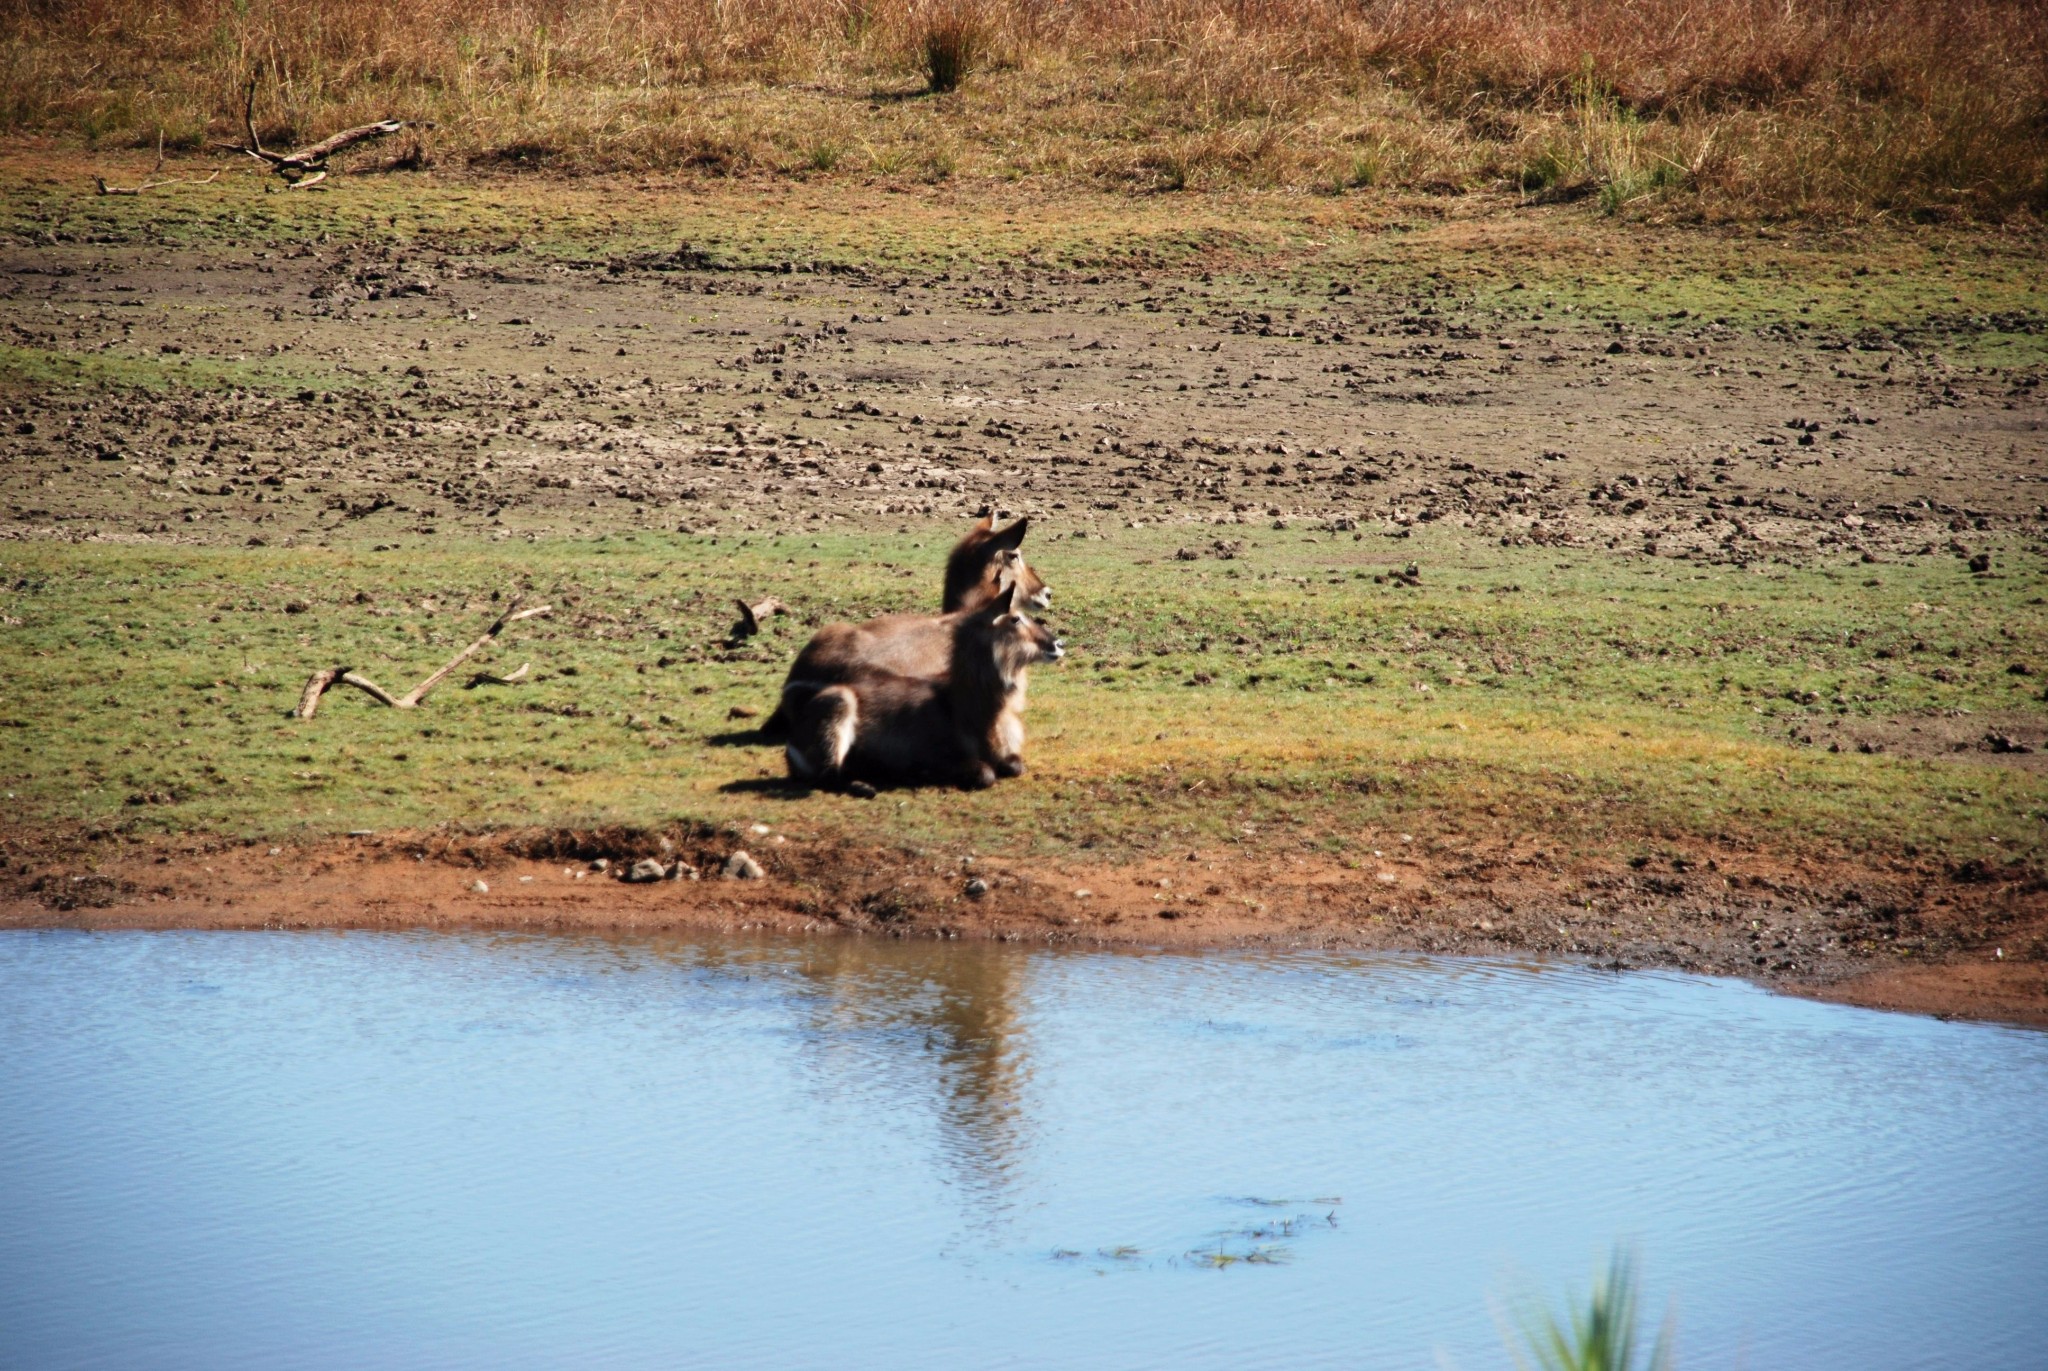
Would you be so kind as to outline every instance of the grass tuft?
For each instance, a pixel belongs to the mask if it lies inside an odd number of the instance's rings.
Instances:
[[[1596,1277],[1590,1294],[1583,1303],[1571,1303],[1563,1322],[1547,1309],[1533,1306],[1524,1312],[1521,1328],[1528,1355],[1516,1358],[1527,1371],[1634,1371],[1640,1364],[1648,1371],[1668,1371],[1672,1364],[1671,1327],[1669,1320],[1659,1334],[1645,1362],[1638,1363],[1637,1288],[1635,1259],[1625,1248],[1616,1248],[1605,1274]]]
[[[955,3],[943,6],[924,19],[921,40],[923,66],[928,88],[934,94],[949,93],[958,89],[981,59],[988,46],[987,26],[981,15],[969,5]]]

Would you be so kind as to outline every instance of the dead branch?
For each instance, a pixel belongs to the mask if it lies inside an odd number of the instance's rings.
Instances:
[[[788,608],[782,601],[772,596],[753,603],[742,600],[735,601],[741,617],[729,628],[729,637],[735,640],[756,635],[761,632],[764,622],[778,613],[786,613]]]
[[[329,668],[316,671],[310,676],[303,690],[299,703],[292,712],[295,718],[309,719],[314,716],[321,696],[346,672],[346,668]]]
[[[399,699],[372,681],[346,666],[339,666],[314,672],[303,689],[300,701],[292,713],[296,718],[309,719],[313,717],[323,694],[334,685],[345,684],[363,691],[387,706],[404,707]]]
[[[353,670],[342,672],[338,682],[360,689],[385,705],[401,708],[407,707],[401,699],[396,699],[381,687]]]
[[[387,706],[400,709],[414,709],[462,663],[493,643],[509,624],[551,613],[549,604],[522,609],[516,597],[502,615],[478,638],[445,665],[403,696],[394,696],[350,667],[338,666],[315,671],[308,679],[293,715],[300,719],[313,719],[323,694],[337,684],[345,684],[363,691]],[[514,684],[526,676],[530,662],[509,675],[500,677],[479,672],[466,688],[487,684]]]
[[[204,178],[181,177],[153,180],[147,179],[163,169],[165,160],[163,131],[159,128],[157,139],[157,155],[155,164],[139,185],[128,187],[112,186],[102,177],[95,177],[99,195],[139,195],[147,191],[173,185],[210,183],[220,175],[219,169]]]
[[[465,685],[463,689],[471,690],[487,685],[514,685],[525,679],[530,668],[530,662],[523,664],[513,672],[503,675],[481,672],[476,672]]]
[[[481,636],[443,667],[418,685],[397,703],[398,708],[414,708],[464,661],[494,642],[496,638],[509,624],[548,613],[552,607],[544,605],[526,609],[519,609],[519,600],[515,598],[504,614]]]
[[[282,154],[263,149],[253,121],[253,105],[258,78],[252,74],[246,86],[243,114],[246,144],[215,143],[219,147],[242,152],[263,163],[285,180],[288,188],[306,188],[317,184],[328,176],[327,160],[335,153],[355,144],[396,133],[404,127],[403,120],[389,119],[345,130],[293,152]]]

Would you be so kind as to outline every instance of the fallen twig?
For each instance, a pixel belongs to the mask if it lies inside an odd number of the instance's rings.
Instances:
[[[286,181],[288,188],[308,188],[324,180],[328,174],[327,161],[330,156],[356,143],[379,138],[400,131],[404,126],[403,120],[389,119],[345,130],[294,152],[282,154],[263,149],[253,123],[253,105],[258,79],[252,75],[246,86],[243,112],[246,144],[215,143],[220,147],[242,152],[262,162]]]
[[[131,187],[112,186],[102,177],[95,177],[99,195],[138,195],[150,190],[181,184],[208,184],[220,175],[219,169],[204,178],[180,177],[153,180],[147,179],[163,169],[165,158],[163,134],[160,127],[157,138],[157,155],[155,164],[141,183]]]
[[[463,688],[472,689],[487,685],[514,685],[526,678],[530,668],[530,663],[525,663],[509,674],[500,675],[484,672],[476,672]]]
[[[741,617],[729,628],[729,638],[736,640],[760,634],[764,621],[778,613],[787,613],[788,607],[777,598],[771,596],[757,602],[750,603],[744,600],[735,601]]]
[[[300,719],[313,719],[323,694],[335,685],[345,684],[363,691],[387,706],[400,709],[414,709],[462,663],[491,644],[506,627],[515,622],[548,614],[552,610],[549,604],[521,609],[519,600],[515,599],[502,615],[478,638],[441,668],[403,696],[395,696],[348,666],[336,666],[315,671],[308,679],[293,715]],[[531,663],[506,676],[478,673],[465,688],[486,684],[512,684],[524,678]]]

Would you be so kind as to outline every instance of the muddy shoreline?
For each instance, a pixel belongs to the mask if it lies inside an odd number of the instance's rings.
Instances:
[[[701,932],[956,938],[1174,950],[1286,947],[1569,956],[1618,970],[1661,968],[1745,978],[1778,991],[1883,1009],[2048,1027],[2048,967],[2031,957],[2048,927],[2048,882],[1893,863],[1774,859],[1765,854],[1703,851],[1670,859],[1671,870],[1517,857],[1510,849],[1465,851],[1455,863],[1420,849],[1362,862],[1199,849],[1144,861],[1094,864],[871,848],[832,842],[787,843],[779,833],[681,830],[528,830],[477,835],[395,831],[289,843],[182,837],[92,842],[89,836],[15,835],[0,841],[10,873],[0,891],[0,928],[169,929],[410,929],[622,934]],[[681,872],[640,883],[621,878],[644,857]],[[764,873],[758,880],[726,875],[734,851],[750,852]]]

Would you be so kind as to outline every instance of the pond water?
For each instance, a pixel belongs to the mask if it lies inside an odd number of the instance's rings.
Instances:
[[[1673,1312],[1682,1367],[2037,1368],[2048,1358],[2048,1035],[1809,1004],[1727,981],[1527,962],[1376,955],[1138,955],[848,938],[802,942],[358,934],[0,933],[0,1365],[9,1368],[771,1368],[1508,1367],[1499,1325],[1528,1297],[1581,1289],[1617,1239],[1637,1248],[1650,1321]]]

